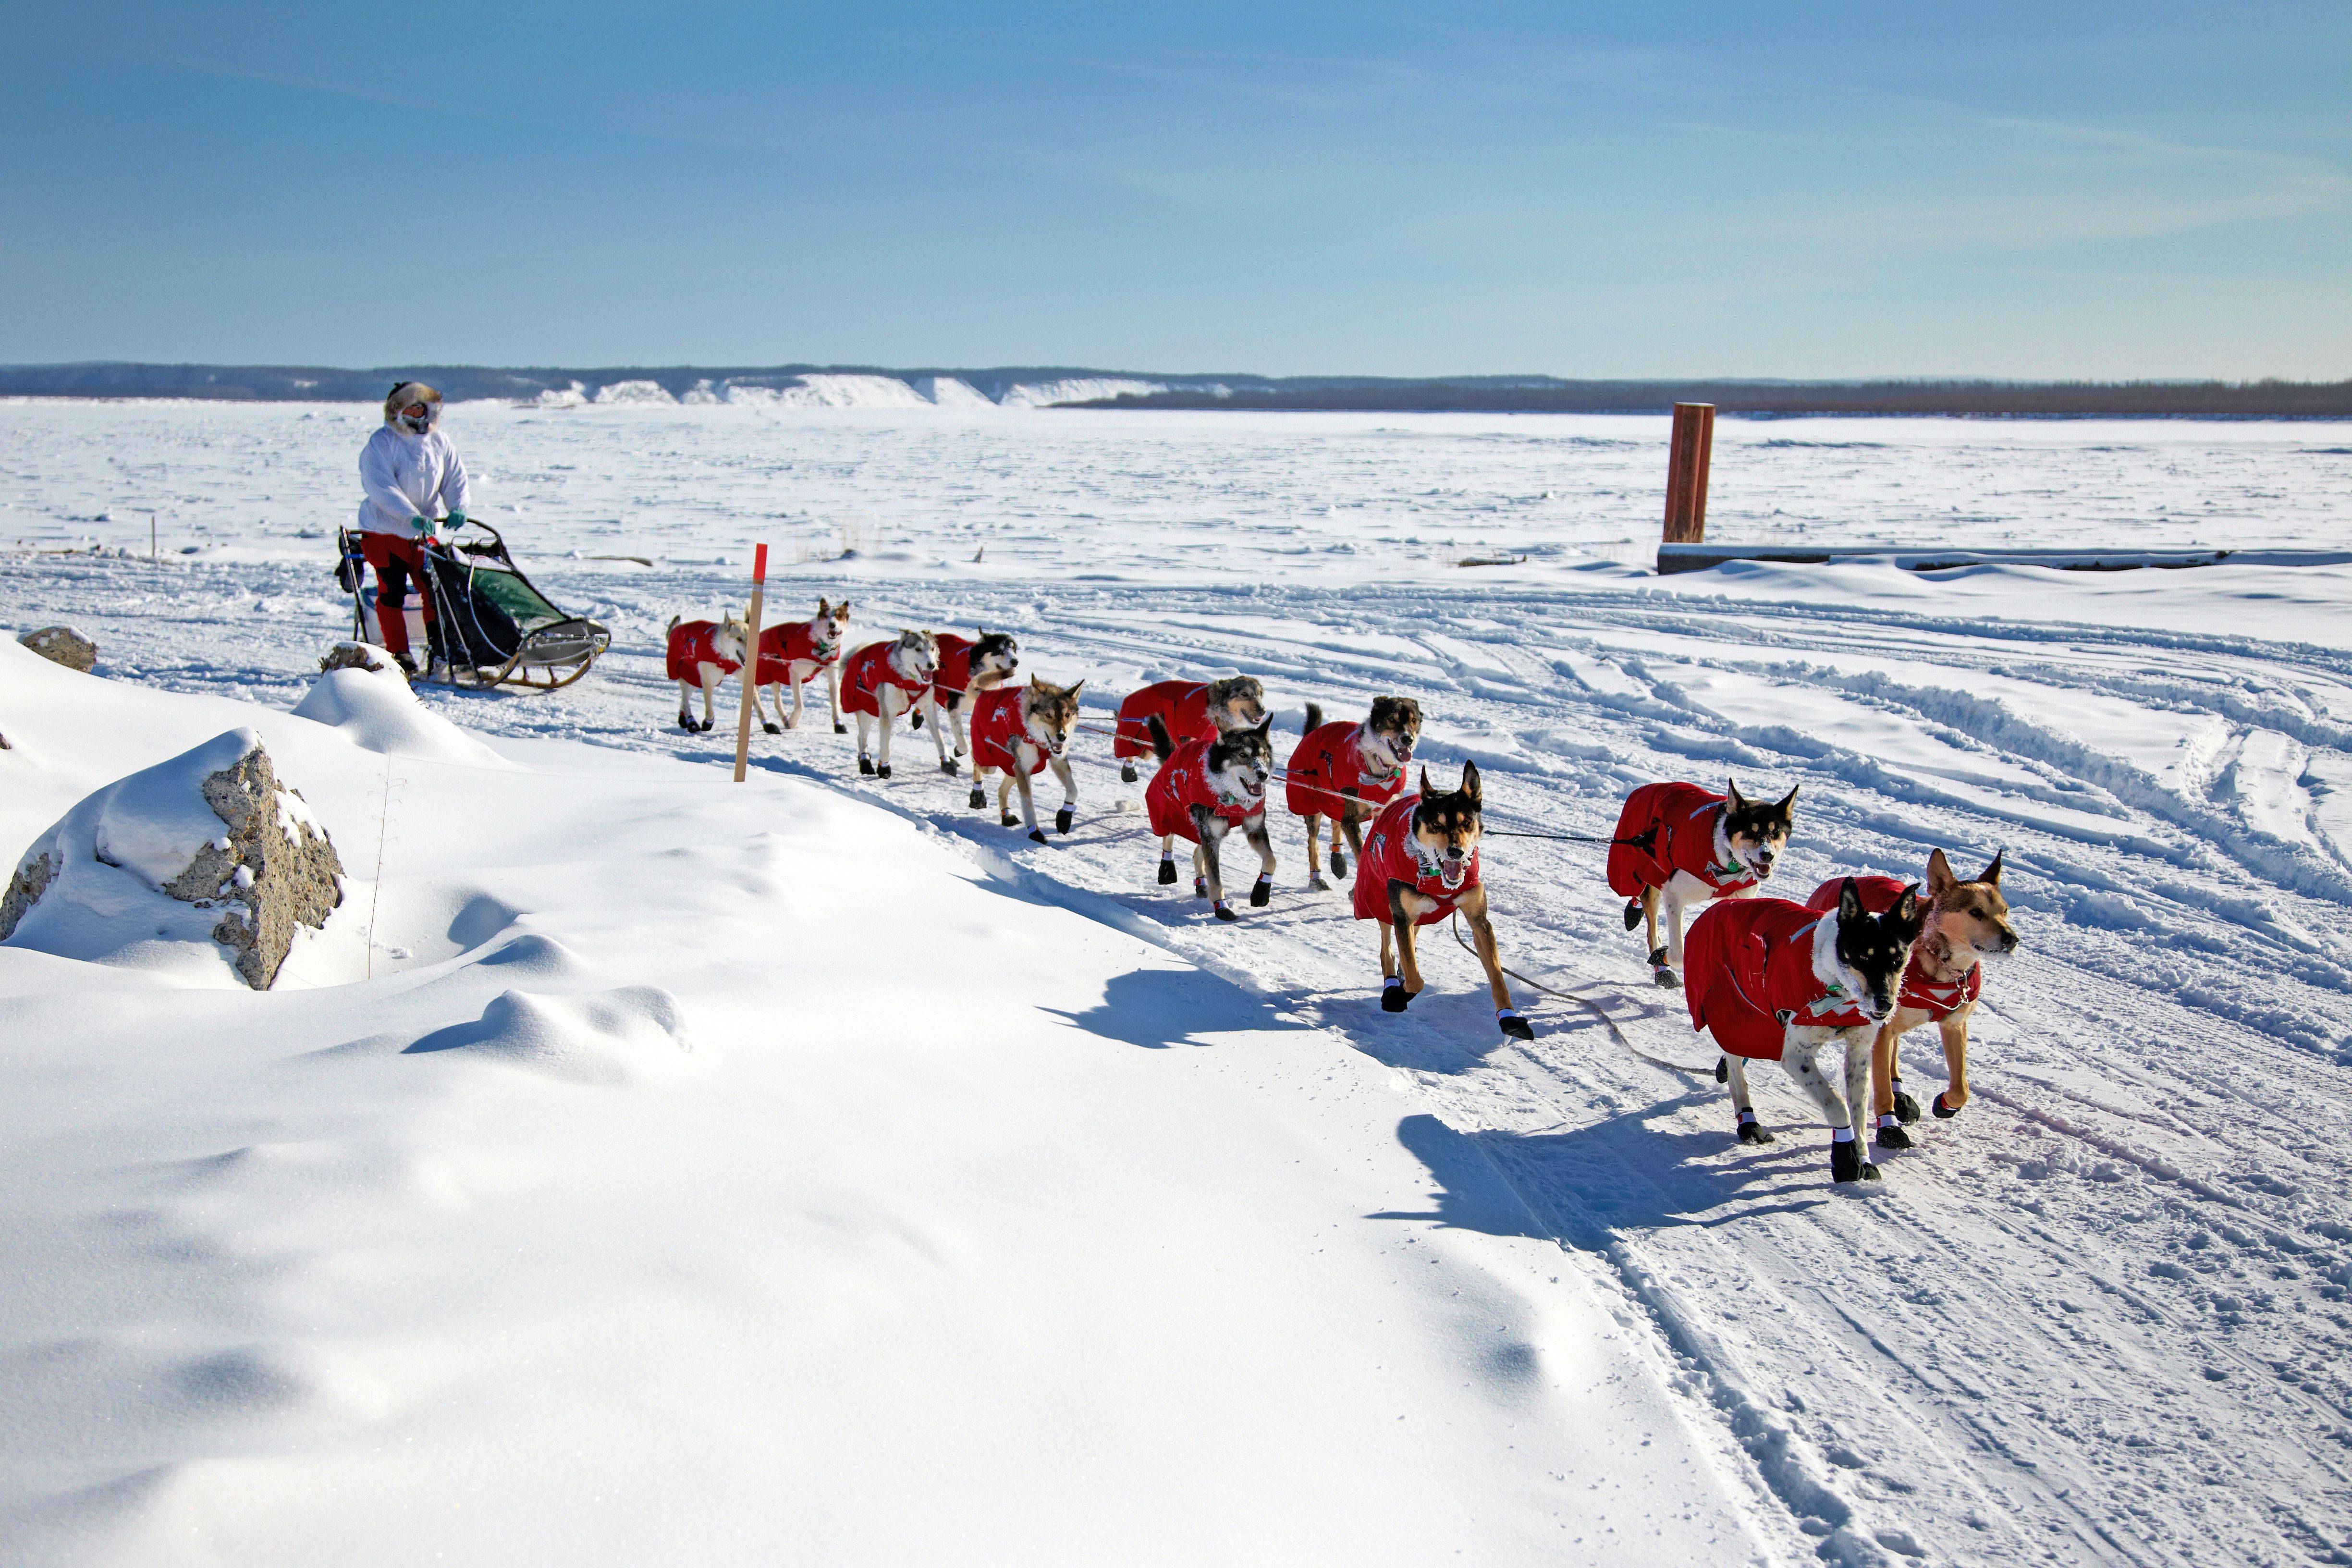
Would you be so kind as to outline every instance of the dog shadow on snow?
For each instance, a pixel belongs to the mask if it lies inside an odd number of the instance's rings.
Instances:
[[[1297,1030],[1313,1026],[1282,1012],[1278,999],[1246,992],[1214,974],[1197,970],[1156,968],[1133,971],[1109,980],[1102,1002],[1079,1012],[1045,1007],[1040,1010],[1102,1037],[1148,1048],[1213,1045],[1215,1036],[1246,1031]]]
[[[1573,1131],[1531,1134],[1458,1131],[1432,1113],[1409,1114],[1398,1124],[1398,1141],[1426,1167],[1435,1189],[1433,1209],[1416,1212],[1383,1210],[1367,1218],[1423,1221],[1498,1236],[1549,1238],[1581,1250],[1604,1250],[1614,1237],[1692,1226],[1713,1228],[1774,1213],[1806,1211],[1839,1197],[1829,1184],[1826,1130],[1783,1127],[1780,1144],[1743,1148],[1728,1162],[1709,1163],[1734,1144],[1727,1110],[1722,1131],[1677,1131],[1644,1124],[1694,1104],[1722,1106],[1721,1095],[1694,1092],[1625,1111]]]

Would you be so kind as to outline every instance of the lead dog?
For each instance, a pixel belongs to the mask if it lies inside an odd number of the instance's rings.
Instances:
[[[847,732],[840,716],[839,655],[850,617],[849,601],[833,605],[821,597],[815,616],[807,621],[778,624],[761,632],[755,672],[754,703],[767,734],[797,728],[803,710],[803,689],[821,669],[828,682],[828,715],[835,733]],[[772,689],[776,721],[769,722],[766,708],[760,707],[761,692]],[[793,702],[789,716],[784,710],[782,687],[791,688]]]
[[[1864,1100],[1877,1027],[1895,1011],[1897,986],[1926,916],[1915,886],[1905,888],[1882,916],[1869,913],[1854,879],[1842,879],[1834,910],[1822,913],[1787,900],[1756,899],[1716,903],[1703,911],[1692,926],[1686,1002],[1694,1028],[1709,1030],[1722,1051],[1741,1142],[1768,1143],[1775,1140],[1755,1116],[1745,1070],[1746,1060],[1776,1060],[1815,1101],[1832,1131],[1832,1172],[1834,1182],[1878,1179],[1877,1168],[1864,1159]],[[1818,1055],[1833,1042],[1844,1047],[1843,1097],[1822,1073]]]
[[[842,680],[843,708],[856,716],[859,772],[890,778],[893,720],[929,702],[938,659],[935,640],[929,631],[903,630],[895,640],[869,644],[852,654],[844,668]],[[880,727],[879,767],[869,753],[869,735],[877,722]]]
[[[1116,723],[1113,753],[1121,763],[1121,782],[1136,783],[1135,759],[1156,754],[1147,721],[1156,715],[1176,742],[1213,740],[1219,735],[1258,726],[1266,720],[1263,685],[1255,677],[1236,676],[1205,682],[1163,681],[1140,689],[1121,701]]]
[[[1906,969],[1895,1010],[1878,1030],[1874,1047],[1873,1087],[1878,1147],[1902,1150],[1914,1142],[1903,1125],[1918,1121],[1919,1107],[1901,1088],[1896,1047],[1903,1034],[1930,1021],[1939,1027],[1949,1086],[1933,1098],[1932,1109],[1938,1120],[1956,1117],[1968,1101],[1967,1060],[1969,1019],[1980,995],[1984,958],[2009,956],[2019,944],[1999,882],[2003,860],[1999,853],[1975,879],[1957,879],[1942,849],[1932,851],[1927,866],[1926,925]],[[1854,878],[1866,907],[1877,912],[1892,905],[1903,885],[1890,877]],[[1833,882],[1824,882],[1807,902],[1818,910],[1839,896]]]
[[[1612,891],[1628,900],[1623,914],[1626,930],[1645,921],[1646,950],[1656,984],[1673,988],[1684,963],[1683,911],[1687,905],[1753,894],[1769,877],[1790,834],[1796,787],[1778,803],[1748,801],[1731,780],[1727,795],[1717,795],[1695,784],[1678,782],[1642,784],[1627,797],[1608,854],[1607,875]],[[1657,915],[1663,903],[1667,919],[1668,940],[1660,943]]]
[[[1056,816],[1056,831],[1064,836],[1071,832],[1078,793],[1066,754],[1068,738],[1077,720],[1082,680],[1064,688],[1034,678],[1023,688],[998,687],[980,692],[973,706],[971,760],[973,770],[970,805],[976,809],[985,805],[984,784],[992,770],[1003,773],[997,801],[1002,826],[1009,828],[1024,823],[1035,843],[1048,842],[1038,826],[1031,780],[1049,765],[1065,791],[1065,801]],[[1018,786],[1023,812],[1018,823],[1008,809],[1009,794]]]
[[[1360,825],[1373,819],[1402,790],[1422,725],[1422,710],[1414,700],[1379,695],[1362,723],[1324,722],[1318,704],[1306,705],[1305,732],[1288,764],[1285,800],[1290,812],[1306,819],[1310,889],[1328,890],[1318,862],[1321,821],[1328,816],[1333,820],[1331,867],[1333,876],[1343,879],[1348,875],[1347,855],[1339,847],[1343,833],[1349,850],[1360,860],[1364,849]]]
[[[686,731],[709,731],[713,727],[713,696],[722,678],[740,670],[749,635],[748,622],[730,612],[719,623],[706,620],[685,621],[675,616],[667,629],[667,673],[679,687],[679,725]],[[697,686],[702,691],[704,713],[698,726],[690,714],[689,699]]]
[[[933,710],[946,712],[945,723],[953,730],[953,758],[962,759],[971,748],[962,711],[972,694],[998,688],[1018,669],[1017,643],[1010,634],[987,632],[981,627],[975,639],[950,633],[936,634],[940,660],[933,682]],[[953,760],[945,763],[944,772],[956,772]]]
[[[1423,988],[1416,945],[1417,929],[1458,910],[1473,928],[1477,955],[1486,973],[1499,1029],[1507,1037],[1531,1041],[1534,1032],[1515,1008],[1504,978],[1479,868],[1478,844],[1483,832],[1481,785],[1475,764],[1465,760],[1458,789],[1446,795],[1434,792],[1424,766],[1418,794],[1401,796],[1383,809],[1366,837],[1354,885],[1352,909],[1355,919],[1380,921],[1383,1011],[1402,1013]]]
[[[1172,840],[1179,836],[1194,842],[1195,896],[1210,899],[1217,920],[1231,921],[1239,918],[1225,901],[1219,852],[1226,837],[1238,826],[1261,858],[1262,870],[1249,896],[1252,908],[1268,904],[1276,859],[1265,825],[1265,785],[1273,768],[1269,719],[1252,728],[1226,731],[1214,738],[1176,742],[1159,714],[1151,713],[1145,721],[1160,765],[1145,792],[1152,830],[1160,836],[1160,885],[1173,885],[1178,879],[1172,858]]]

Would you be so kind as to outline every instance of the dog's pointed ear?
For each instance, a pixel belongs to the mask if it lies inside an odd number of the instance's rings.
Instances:
[[[849,614],[851,607],[850,602],[845,599],[836,607],[838,613],[845,616]]]
[[[1727,777],[1727,805],[1730,811],[1736,813],[1746,809],[1747,803],[1738,787],[1735,777]]]
[[[1944,851],[1938,847],[1932,850],[1927,865],[1927,887],[1932,899],[1940,903],[1948,893],[1958,885]]]
[[[2000,880],[2006,847],[1997,852],[1991,862],[1988,865],[1976,880],[1979,882],[1998,887]]]
[[[1273,718],[1270,713],[1258,726],[1255,727],[1255,732],[1262,736],[1270,738],[1270,732]]]
[[[1801,785],[1792,787],[1786,796],[1780,801],[1776,809],[1785,818],[1791,811]]]
[[[1849,875],[1843,880],[1840,890],[1838,912],[1841,924],[1858,921],[1864,917],[1865,912],[1857,882]]]
[[[1435,793],[1425,763],[1421,769],[1420,785],[1418,793],[1426,801]]]
[[[1896,923],[1906,934],[1906,939],[1916,939],[1925,921],[1926,910],[1919,897],[1920,888],[1916,883],[1907,886],[1893,910]]]
[[[1481,784],[1480,776],[1474,762],[1465,759],[1459,793],[1467,797],[1475,809],[1481,805]]]
[[[1085,684],[1087,678],[1083,678],[1066,689],[1066,695],[1075,700]]]
[[[830,612],[828,603],[825,597],[821,595],[816,614],[819,618],[826,617]]]

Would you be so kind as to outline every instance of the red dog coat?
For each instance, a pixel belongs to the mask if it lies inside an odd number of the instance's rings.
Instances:
[[[974,641],[951,633],[938,633],[935,637],[939,657],[932,685],[935,694],[942,705],[950,695],[961,696],[971,683],[971,658]]]
[[[1939,1023],[1960,1007],[1978,999],[1981,990],[1982,963],[1973,964],[1960,980],[1948,983],[1932,980],[1925,971],[1925,943],[1915,948],[1903,978],[1897,1005],[1926,1012],[1931,1021]],[[1872,875],[1853,878],[1864,906],[1873,915],[1883,915],[1894,908],[1909,884],[1893,878]],[[1844,878],[1833,878],[1823,882],[1807,900],[1807,907],[1822,912],[1836,909]]]
[[[1711,903],[1696,919],[1686,940],[1685,996],[1694,1029],[1708,1029],[1723,1051],[1751,1059],[1781,1060],[1787,1026],[1853,1026],[1870,1023],[1853,998],[1832,994],[1813,970],[1814,943],[1822,915],[1787,899],[1760,899]]]
[[[1421,797],[1416,794],[1402,795],[1386,806],[1367,833],[1353,889],[1353,915],[1357,920],[1391,920],[1388,887],[1391,880],[1407,882],[1421,895],[1436,900],[1435,906],[1418,916],[1416,925],[1431,924],[1452,913],[1462,895],[1480,883],[1479,853],[1473,847],[1462,882],[1449,888],[1435,872],[1424,870],[1412,845],[1412,815]]]
[[[1360,725],[1342,721],[1323,725],[1305,735],[1288,763],[1285,802],[1292,815],[1339,817],[1345,809],[1346,791],[1354,790],[1356,798],[1368,806],[1381,807],[1395,798],[1405,784],[1402,768],[1382,779],[1366,776],[1361,768]]]
[[[841,684],[841,707],[846,712],[880,717],[880,689],[886,686],[898,686],[905,694],[905,711],[914,709],[929,688],[928,679],[908,681],[901,678],[888,658],[898,645],[895,640],[868,644],[849,657],[844,665]]]
[[[1164,837],[1172,834],[1196,843],[1200,837],[1190,808],[1203,805],[1237,826],[1264,813],[1264,801],[1235,803],[1218,796],[1210,781],[1207,755],[1211,741],[1195,739],[1179,746],[1155,773],[1145,793],[1153,833]]]
[[[1710,898],[1722,898],[1759,884],[1755,871],[1736,864],[1717,864],[1714,858],[1717,810],[1727,798],[1686,782],[1649,784],[1635,788],[1623,806],[1607,858],[1609,886],[1619,897],[1638,898],[1645,889],[1665,887],[1676,870],[1686,871],[1707,886]]]
[[[740,668],[740,662],[721,658],[717,652],[715,636],[719,625],[707,619],[681,623],[669,632],[667,646],[667,678],[698,685],[702,679],[698,665],[706,663],[717,666],[723,674],[735,674]]]
[[[755,684],[761,686],[793,684],[788,668],[793,662],[808,662],[821,668],[835,664],[840,652],[837,644],[828,651],[819,651],[810,622],[793,622],[763,629],[760,637]],[[813,669],[809,679],[818,672]]]
[[[1171,741],[1180,746],[1191,741],[1213,741],[1217,731],[1207,715],[1207,683],[1164,681],[1142,688],[1124,700],[1118,710],[1114,741],[1114,757],[1122,759],[1154,756],[1155,752],[1147,720],[1156,714],[1168,731]]]
[[[971,728],[974,773],[992,768],[1011,774],[1020,770],[1015,742],[1027,733],[1022,706],[1024,689],[999,686],[980,692],[972,702]],[[1028,772],[1033,774],[1042,772],[1047,764],[1048,749],[1031,739],[1037,759]]]

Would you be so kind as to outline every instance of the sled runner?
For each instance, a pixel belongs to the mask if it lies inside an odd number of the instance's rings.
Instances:
[[[481,531],[488,540],[464,543],[438,540],[425,546],[423,581],[415,584],[434,607],[427,629],[431,663],[448,684],[483,689],[509,684],[536,690],[554,690],[578,680],[610,646],[610,630],[585,617],[568,616],[541,593],[516,564],[498,531],[470,516],[463,526]],[[365,583],[356,532],[339,531],[341,553],[336,577],[353,595],[355,635],[381,646],[373,585]]]

